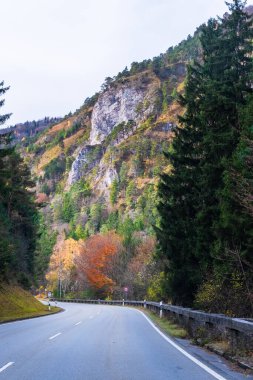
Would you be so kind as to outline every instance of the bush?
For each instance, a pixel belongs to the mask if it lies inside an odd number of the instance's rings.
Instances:
[[[238,274],[232,274],[230,278],[226,278],[217,276],[214,276],[203,284],[200,288],[196,296],[194,304],[195,307],[213,313],[221,313],[233,317],[252,317],[252,308],[250,304],[250,296],[252,295],[247,294],[247,290],[242,276],[239,272]]]

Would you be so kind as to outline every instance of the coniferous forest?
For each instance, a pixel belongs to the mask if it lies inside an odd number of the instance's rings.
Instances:
[[[139,63],[135,62],[113,78],[107,77],[99,93],[85,100],[80,108],[62,118],[45,118],[43,122],[21,124],[21,132],[14,129],[0,131],[0,282],[17,282],[27,288],[50,289],[56,296],[117,299],[126,296],[133,299],[162,300],[176,304],[234,316],[253,316],[253,86],[252,45],[253,37],[252,16],[243,0],[234,0],[228,5],[228,12],[221,18],[212,19],[198,28],[194,34],[159,56]],[[7,89],[2,81],[0,85],[0,95],[5,97]],[[118,110],[123,103],[129,107],[123,116]],[[10,114],[0,116],[0,125],[4,125]]]
[[[158,208],[161,216],[161,226],[157,230],[159,245],[159,258],[165,263],[166,271],[165,287],[175,303],[187,306],[195,304],[215,312],[231,312],[252,313],[253,267],[253,235],[252,202],[253,189],[252,154],[253,121],[252,94],[252,44],[253,32],[251,19],[244,13],[244,1],[234,1],[229,7],[230,15],[226,14],[223,19],[213,19],[201,28],[200,40],[202,48],[202,61],[194,63],[188,67],[185,94],[179,97],[179,101],[186,109],[184,115],[179,118],[179,125],[174,129],[175,135],[172,152],[167,156],[173,167],[171,174],[162,174],[159,186],[159,194],[160,200]]]
[[[34,272],[34,257],[36,237],[36,225],[37,213],[33,199],[32,188],[35,186],[31,179],[30,170],[18,153],[12,141],[12,132],[0,134],[0,237],[0,278],[4,280],[12,280],[14,277],[23,287],[31,288]],[[0,115],[0,124],[4,124],[10,116],[9,114]],[[0,85],[0,95],[4,95],[8,88],[4,86],[3,81]],[[1,100],[0,106],[4,105],[4,100]]]

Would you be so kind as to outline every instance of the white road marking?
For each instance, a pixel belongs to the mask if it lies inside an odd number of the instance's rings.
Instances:
[[[0,372],[2,372],[12,365],[14,364],[14,362],[10,362],[8,363],[2,367],[0,368]]]
[[[48,339],[51,340],[57,337],[63,333],[58,333],[53,336]]]
[[[149,318],[142,312],[138,310],[136,311],[140,312],[143,316],[154,329],[169,343],[175,348],[179,351],[185,356],[193,362],[203,369],[208,373],[218,380],[227,380],[216,372],[203,363],[187,352],[178,345],[159,330]]]
[[[76,326],[82,323],[81,321],[80,321],[76,323],[75,326]]]

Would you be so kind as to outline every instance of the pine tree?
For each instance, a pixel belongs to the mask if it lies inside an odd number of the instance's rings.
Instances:
[[[115,178],[112,182],[110,192],[110,201],[112,205],[116,205],[115,204],[117,200],[119,189],[119,183],[117,179]]]
[[[7,266],[12,262],[14,253],[13,244],[11,243],[10,228],[9,222],[6,213],[6,209],[3,204],[5,193],[5,185],[6,177],[5,166],[4,162],[6,158],[11,151],[11,148],[9,147],[10,141],[10,133],[1,133],[0,129],[0,234],[1,238],[0,251],[0,275],[4,272]],[[0,84],[0,96],[3,96],[10,87],[4,87],[4,83],[3,80]],[[8,119],[12,114],[6,114],[4,115],[0,115],[0,125],[3,125]],[[4,99],[0,99],[0,107],[4,106]]]
[[[33,183],[30,179],[30,173],[26,165],[17,152],[11,140],[11,132],[4,131],[0,136],[0,276],[7,278],[11,276],[22,281],[23,285],[27,285],[28,277],[33,274],[33,267],[36,231],[36,211],[32,197],[32,193],[28,189],[33,187]],[[0,123],[3,124],[10,116],[10,114],[0,116]],[[3,87],[3,81],[0,85],[0,95],[2,95],[9,89]],[[5,103],[1,99],[0,106]]]
[[[191,304],[193,300],[193,296],[201,280],[200,273],[200,266],[194,251],[195,238],[196,200],[198,194],[196,186],[198,175],[198,169],[200,161],[199,148],[202,135],[201,128],[201,121],[199,115],[199,110],[201,101],[194,101],[202,91],[202,70],[200,66],[196,64],[195,67],[189,67],[188,72],[187,83],[184,97],[181,97],[181,105],[187,105],[187,110],[185,114],[180,120],[184,127],[176,127],[175,131],[175,135],[172,147],[172,153],[167,154],[173,168],[171,173],[162,175],[158,191],[160,199],[160,203],[158,209],[161,217],[160,228],[156,229],[158,240],[160,244],[159,255],[164,262],[167,275],[166,282],[166,287],[169,295],[175,303],[186,305]]]
[[[234,0],[232,4],[227,4],[231,13],[220,19],[216,29],[220,31],[214,49],[207,38],[209,31],[204,28],[202,39],[203,49],[209,53],[204,59],[205,75],[209,80],[205,92],[205,99],[202,112],[205,122],[203,126],[203,156],[200,167],[200,207],[197,217],[196,224],[198,228],[196,253],[200,258],[205,251],[213,260],[212,273],[223,268],[220,275],[224,278],[225,273],[232,274],[227,263],[226,250],[231,250],[234,243],[239,244],[244,234],[235,234],[236,228],[236,220],[230,213],[230,228],[224,228],[224,213],[225,209],[234,207],[234,202],[228,194],[231,190],[228,176],[235,152],[241,139],[242,125],[240,118],[240,110],[247,101],[248,94],[252,91],[250,79],[252,71],[252,61],[250,57],[252,50],[252,22],[249,17],[244,11],[245,1]],[[229,281],[225,286],[230,286]]]
[[[217,263],[220,259],[221,250],[216,248],[221,246],[221,230],[220,226],[221,212],[221,195],[224,188],[224,175],[240,140],[241,128],[239,117],[239,109],[246,101],[246,96],[251,90],[250,84],[251,64],[250,57],[252,32],[250,20],[243,10],[245,2],[234,0],[232,4],[227,4],[231,13],[222,19],[212,19],[201,28],[202,61],[189,67],[184,98],[181,96],[181,104],[186,107],[186,112],[180,119],[182,126],[176,127],[173,145],[173,153],[168,155],[173,167],[171,175],[163,175],[159,186],[161,225],[157,233],[160,246],[160,257],[164,260],[167,277],[168,293],[175,302],[187,305],[191,304],[198,288],[208,275],[214,271],[214,256]],[[227,237],[223,239],[223,248]]]
[[[246,106],[242,107],[240,113],[240,125],[242,130],[237,147],[223,175],[224,186],[220,195],[220,218],[216,225],[217,237],[215,255],[217,259],[215,262],[215,273],[216,282],[222,283],[221,291],[225,292],[228,287],[233,289],[233,293],[230,297],[230,304],[226,307],[235,312],[237,316],[253,315],[253,302],[252,298],[253,288],[253,259],[252,255],[253,245],[253,127],[253,96],[251,95],[248,99]]]

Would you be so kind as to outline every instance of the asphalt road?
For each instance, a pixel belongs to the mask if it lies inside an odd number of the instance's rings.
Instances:
[[[27,320],[0,325],[0,379],[11,380],[142,380],[163,380],[167,379],[176,380],[232,380],[253,379],[252,375],[247,377],[231,370],[227,366],[219,357],[192,346],[187,341],[181,342],[168,340],[157,331],[141,312],[127,307],[75,304],[68,303],[59,305],[66,309],[64,312],[46,317]]]

